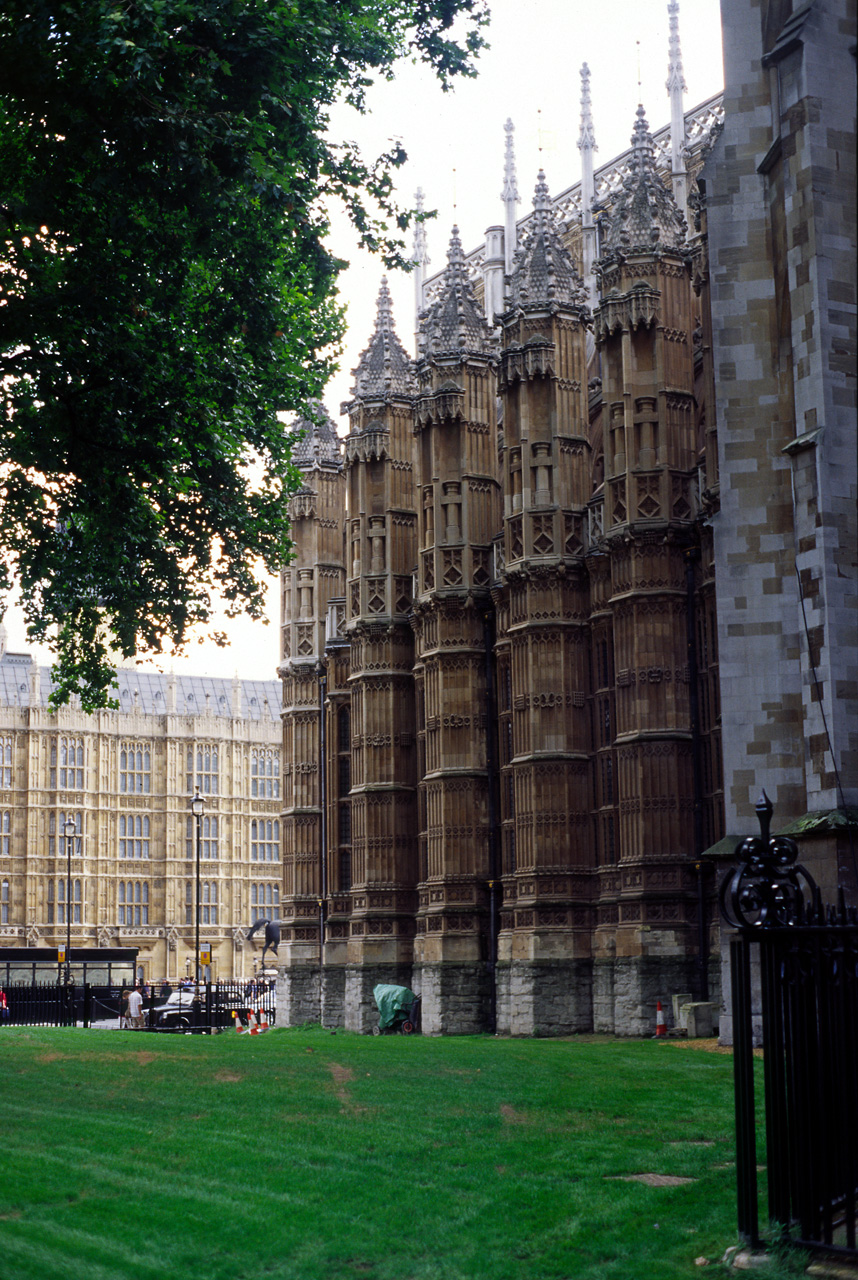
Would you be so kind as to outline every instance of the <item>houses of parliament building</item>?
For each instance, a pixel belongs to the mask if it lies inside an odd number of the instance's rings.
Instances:
[[[293,766],[284,781],[279,1018],[367,1030],[376,1019],[371,989],[382,980],[419,991],[425,1031],[555,1035],[587,1031],[653,1034],[657,1001],[678,992],[719,1000],[718,863],[754,825],[754,804],[763,786],[775,804],[776,828],[800,832],[803,857],[825,890],[857,884],[848,838],[857,799],[854,66],[842,0],[818,0],[794,14],[789,3],[724,0],[725,93],[687,113],[674,0],[668,70],[671,125],[654,133],[639,106],[628,152],[596,170],[587,67],[581,69],[580,183],[553,195],[538,175],[531,211],[519,220],[512,123],[508,123],[501,221],[466,255],[454,228],[443,273],[426,280],[422,227],[414,243],[419,347],[411,359],[394,331],[388,290],[382,282],[374,331],[355,371],[344,441],[321,408],[294,454],[305,484],[289,503],[296,558],[282,573],[283,755]]]

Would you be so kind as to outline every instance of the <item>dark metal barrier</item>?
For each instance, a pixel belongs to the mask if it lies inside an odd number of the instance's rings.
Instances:
[[[257,1023],[274,1024],[276,1013],[274,984],[250,985],[241,981],[207,983],[200,991],[198,1000],[188,999],[179,1005],[180,1019],[164,1018],[164,1011],[170,1009],[169,996],[159,994],[144,998],[144,1027],[148,1030],[190,1031],[201,1035],[234,1028],[236,1016],[246,1025],[252,1014]],[[3,1025],[54,1026],[88,1026],[114,1019],[119,1027],[123,988],[118,986],[50,983],[38,984],[10,984],[6,989],[8,1016]]]
[[[772,808],[764,792],[757,807],[762,837],[745,839],[735,851],[741,865],[721,884],[721,912],[739,933],[730,943],[736,1113],[738,1230],[745,1240],[759,1245],[757,1164],[753,1056],[752,967],[759,965],[764,1073],[768,1215],[775,1227],[799,1244],[856,1257],[856,1192],[858,1188],[858,912],[846,908],[841,894],[838,910],[823,908],[813,879],[796,863],[797,847],[789,839],[768,837]]]
[[[74,1026],[76,1022],[76,1004],[79,993],[77,987],[54,983],[13,983],[5,988],[9,1015],[5,1025],[52,1026]]]

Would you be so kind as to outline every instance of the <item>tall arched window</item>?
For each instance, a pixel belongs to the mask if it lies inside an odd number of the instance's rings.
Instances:
[[[251,827],[251,860],[261,862],[280,862],[280,833],[278,820],[260,820],[252,820]]]
[[[277,749],[253,749],[251,756],[251,793],[252,797],[269,798],[279,798],[280,753]]]
[[[0,885],[0,923],[5,925],[10,923],[9,917],[10,903],[10,890],[9,881],[4,879]]]
[[[0,856],[8,856],[10,852],[11,814],[9,811],[3,811],[0,817]]]
[[[121,744],[119,760],[119,789],[121,794],[149,794],[151,790],[151,749],[147,743],[129,743],[125,742]]]
[[[192,796],[197,787],[201,795],[217,795],[219,791],[219,764],[217,747],[211,744],[201,744],[196,747],[188,747],[186,777],[188,794]]]
[[[150,855],[150,820],[148,816],[142,815],[120,815],[119,822],[119,857],[123,859],[148,859]]]
[[[13,740],[11,736],[0,737],[0,784],[5,789],[11,789],[12,785],[13,745]]]

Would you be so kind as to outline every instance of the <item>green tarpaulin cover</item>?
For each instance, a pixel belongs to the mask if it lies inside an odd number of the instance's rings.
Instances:
[[[380,1014],[379,1025],[381,1030],[385,1030],[404,1020],[408,1015],[412,1004],[416,998],[413,992],[405,987],[388,984],[379,984],[373,988],[373,995]]]

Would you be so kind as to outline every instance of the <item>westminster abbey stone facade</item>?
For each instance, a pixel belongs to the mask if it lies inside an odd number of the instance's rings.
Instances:
[[[531,211],[518,221],[512,123],[508,123],[502,221],[466,256],[454,228],[444,272],[427,280],[422,227],[415,239],[419,349],[411,359],[394,331],[388,290],[382,282],[375,329],[357,367],[344,440],[321,408],[295,453],[306,482],[290,503],[296,558],[282,573],[282,663],[284,718],[284,867],[278,1020],[369,1029],[375,1019],[371,988],[379,981],[404,983],[420,993],[426,1032],[653,1034],[657,1001],[678,993],[719,1000],[716,862],[748,828],[757,794],[765,784],[783,821],[847,810],[833,783],[832,757],[855,764],[855,664],[841,649],[854,599],[854,511],[838,544],[803,543],[805,584],[817,608],[820,581],[828,583],[828,620],[816,616],[815,655],[824,668],[822,697],[842,731],[838,744],[802,750],[821,725],[809,691],[813,650],[801,645],[799,602],[790,583],[799,507],[781,505],[790,485],[790,441],[805,429],[783,411],[753,437],[736,406],[745,394],[768,406],[764,348],[782,321],[787,245],[753,237],[730,252],[742,181],[789,210],[790,149],[803,126],[787,93],[776,129],[786,137],[769,179],[750,164],[759,94],[771,95],[771,80],[747,89],[766,46],[787,65],[794,99],[818,64],[805,56],[839,19],[840,3],[817,3],[796,44],[788,5],[767,4],[764,25],[741,0],[728,0],[744,44],[737,54],[726,36],[727,93],[685,113],[676,3],[670,3],[669,126],[653,134],[642,107],[636,112],[630,151],[596,171],[587,66],[582,69],[581,182],[554,197],[539,174]],[[854,427],[839,390],[828,397],[828,445],[843,468],[830,500],[854,505]],[[749,261],[768,292],[749,327]],[[739,601],[745,572],[758,584],[763,631],[750,624],[757,601]],[[793,446],[805,467],[822,458],[820,433]],[[816,852],[836,878],[836,840]],[[721,519],[724,500],[744,507],[740,524]],[[852,566],[853,593],[839,585],[838,561]],[[744,642],[770,648],[749,667]],[[765,502],[774,487],[779,505],[772,526]],[[767,701],[767,661],[780,665]],[[711,272],[710,238],[718,244],[718,272]],[[848,170],[847,127],[837,153]]]

